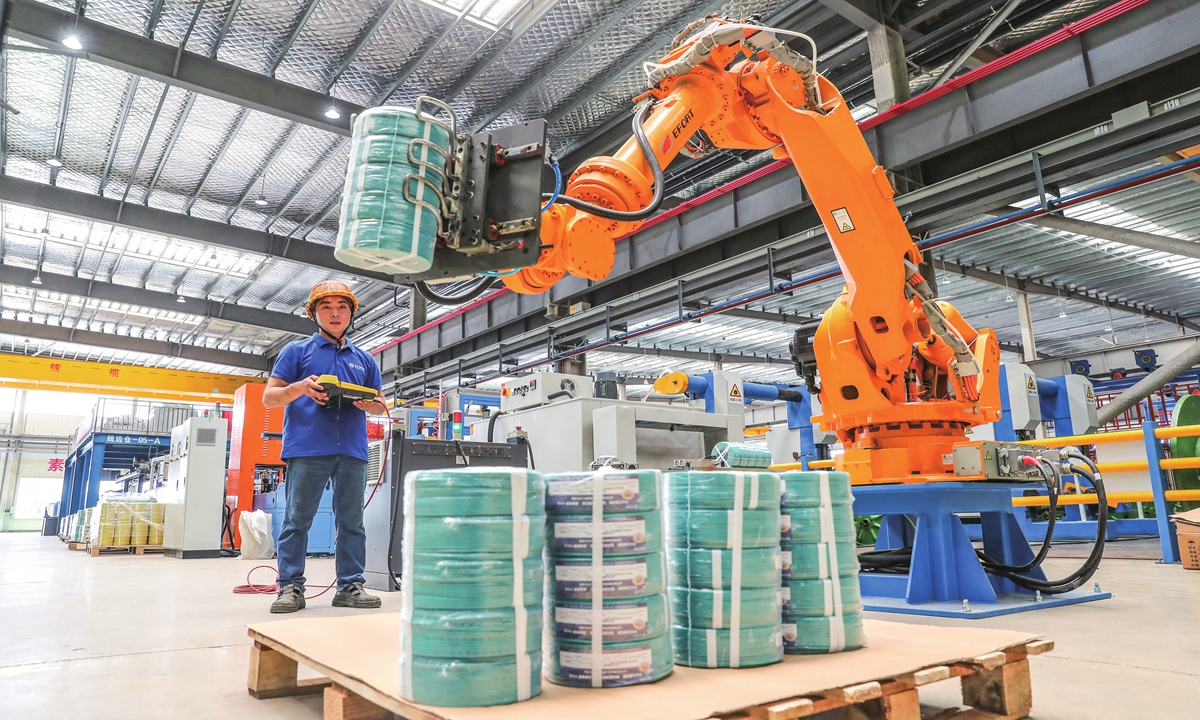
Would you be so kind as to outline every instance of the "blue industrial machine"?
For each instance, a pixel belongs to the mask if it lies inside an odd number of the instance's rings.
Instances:
[[[704,400],[706,412],[713,413],[743,412],[745,403],[750,401],[785,402],[787,430],[780,442],[789,447],[786,462],[800,462],[807,471],[809,461],[823,458],[823,449],[818,447],[814,432],[818,432],[811,421],[812,416],[820,412],[819,404],[804,387],[746,382],[736,373],[725,371],[714,371],[700,375],[669,373],[655,382],[655,391],[661,394],[685,394],[690,400]],[[768,436],[768,446],[772,445],[772,439]]]
[[[479,439],[469,437],[469,429],[473,423],[484,419],[491,413],[498,412],[500,408],[500,394],[491,393],[455,388],[442,394],[438,430],[433,436],[448,440]]]
[[[308,534],[307,554],[333,553],[335,544],[335,530],[332,503],[332,487],[327,483]],[[272,536],[277,547],[284,518],[286,506],[286,478],[282,482],[278,482],[273,488],[254,495],[254,510],[261,510],[271,517]]]

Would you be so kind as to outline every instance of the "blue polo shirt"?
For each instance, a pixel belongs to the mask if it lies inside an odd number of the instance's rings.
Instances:
[[[368,460],[367,444],[366,413],[347,402],[340,407],[323,407],[305,394],[286,406],[281,457],[285,459],[340,454]],[[308,376],[328,374],[335,375],[342,381],[379,390],[382,385],[381,373],[375,360],[371,354],[358,348],[347,339],[340,348],[316,332],[311,338],[292,342],[284,348],[276,360],[270,375],[290,384]]]

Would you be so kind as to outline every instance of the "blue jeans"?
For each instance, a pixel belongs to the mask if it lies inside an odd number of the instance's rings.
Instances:
[[[337,455],[289,458],[285,477],[286,511],[277,545],[278,587],[294,585],[304,589],[304,571],[309,531],[327,483],[332,480],[332,504],[335,522],[335,567],[339,589],[356,582],[364,582],[363,572],[366,558],[366,537],[363,521],[363,510],[366,481],[367,461],[338,453]]]

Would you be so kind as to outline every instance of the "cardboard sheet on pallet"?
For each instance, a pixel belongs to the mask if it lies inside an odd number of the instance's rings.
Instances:
[[[696,669],[677,666],[673,674],[654,684],[601,690],[566,688],[543,680],[543,695],[519,704],[481,708],[443,708],[411,704],[398,697],[399,615],[374,613],[351,617],[298,619],[248,625],[251,636],[273,647],[281,646],[300,661],[375,703],[411,720],[561,720],[565,717],[597,717],[630,720],[694,720],[791,697],[892,677],[933,666],[971,659],[1041,637],[1016,631],[958,627],[937,627],[872,620],[865,620],[869,647],[835,655],[786,656],[784,663],[757,668],[737,669]]]

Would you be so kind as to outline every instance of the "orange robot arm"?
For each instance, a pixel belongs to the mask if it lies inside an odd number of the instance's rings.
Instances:
[[[543,215],[542,240],[547,246],[537,264],[504,279],[510,290],[527,293],[543,292],[567,273],[597,281],[609,275],[614,259],[613,240],[639,226],[638,212],[652,207],[656,189],[649,154],[660,168],[668,165],[700,129],[716,148],[769,150],[792,160],[828,234],[847,286],[826,314],[813,342],[823,388],[821,426],[835,430],[847,446],[880,447],[889,443],[884,428],[900,425],[919,433],[962,439],[965,428],[999,418],[998,348],[991,330],[977,331],[946,302],[934,300],[932,289],[917,270],[921,257],[893,201],[893,190],[883,168],[878,166],[838,90],[815,70],[810,60],[781,44],[767,28],[708,19],[705,28],[680,43],[658,63],[647,67],[652,88],[640,98],[639,119],[643,137],[630,139],[614,156],[591,159],[574,171],[563,194],[568,198]],[[929,451],[927,460],[907,460],[905,472],[933,473],[945,453]]]

